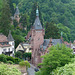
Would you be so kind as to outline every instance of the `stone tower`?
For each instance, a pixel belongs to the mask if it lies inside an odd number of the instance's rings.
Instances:
[[[19,11],[18,7],[16,7],[16,11],[14,15],[14,19],[19,23],[20,18],[19,15],[20,14]]]
[[[41,62],[40,55],[41,57],[40,49],[40,45],[42,45],[44,41],[45,30],[43,28],[39,18],[39,11],[37,7],[36,14],[36,18],[32,28],[30,29],[32,30],[28,33],[27,38],[28,39],[30,40],[30,44],[32,45],[32,64],[36,65],[35,66],[39,63]]]

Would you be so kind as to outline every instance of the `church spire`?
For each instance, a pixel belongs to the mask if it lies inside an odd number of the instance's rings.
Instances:
[[[34,29],[39,30],[43,29],[42,25],[39,18],[39,12],[38,7],[37,5],[36,14],[36,18],[34,23],[33,26]]]
[[[17,5],[15,15],[19,15],[19,9]]]
[[[38,7],[37,5],[36,13],[36,17],[39,17],[39,12]]]

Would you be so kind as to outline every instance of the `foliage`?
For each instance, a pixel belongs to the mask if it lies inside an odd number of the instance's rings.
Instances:
[[[74,56],[72,52],[73,52],[73,50],[69,48],[68,48],[64,45],[63,44],[61,45],[57,44],[59,45],[53,46],[50,48],[49,49],[49,53],[45,54],[47,55],[42,56],[43,58],[43,62],[39,65],[42,65],[42,67],[40,71],[39,73],[38,71],[38,75],[50,75],[51,72],[58,67],[64,66],[64,65],[69,63],[70,61],[71,63],[71,58],[75,57]]]
[[[30,65],[28,61],[22,61],[18,64],[23,67],[24,66],[28,67],[26,68],[30,67]]]
[[[11,18],[10,18],[14,14],[14,9],[16,9],[13,7],[13,2],[15,4],[15,2],[17,2],[17,0],[14,1],[14,0],[0,0],[0,9],[1,11],[0,11],[0,33],[2,33],[7,36],[8,35],[8,32],[10,30],[12,31],[12,35],[14,37],[16,43],[15,42],[16,46],[15,47],[17,47],[20,42],[23,42],[26,39],[24,38],[26,34],[26,32],[24,30],[22,30],[18,27],[18,23],[14,20],[14,22],[13,22],[14,25],[11,25]],[[17,3],[16,4],[17,4]]]
[[[51,38],[55,39],[60,38],[60,34],[59,29],[58,27],[54,25],[54,22],[48,23],[47,21],[46,26],[45,33],[46,31],[45,38],[47,39]]]
[[[11,67],[10,69],[8,65],[1,63],[0,66],[0,75],[21,75],[21,72],[15,68],[13,68]]]
[[[18,22],[15,20],[13,20],[13,24],[15,28],[18,26]]]
[[[23,56],[23,58],[27,59],[26,58],[32,59],[31,58],[31,53],[24,53]]]
[[[34,7],[34,3],[36,3],[37,2],[39,6],[42,16],[43,22],[44,25],[47,26],[45,25],[46,21],[51,22],[52,21],[56,22],[54,23],[57,24],[61,23],[62,25],[66,26],[71,30],[71,34],[70,34],[72,42],[74,40],[75,34],[74,35],[75,31],[74,28],[75,30],[75,20],[74,22],[75,18],[75,9],[74,11],[75,7],[75,1],[73,0],[43,0],[45,1],[41,0],[36,0],[38,1],[32,0],[33,1],[29,0],[23,0],[19,1],[19,4],[18,5],[21,12],[25,13],[26,12],[30,15],[32,15],[36,12],[34,11],[32,10],[36,9],[36,4]],[[29,19],[34,21],[33,17],[35,16],[30,16],[32,17]],[[31,20],[30,23],[32,23]],[[64,35],[65,37],[67,36],[65,35]],[[67,37],[69,38],[68,35]],[[31,12],[33,11],[33,13]],[[66,32],[67,34],[67,31]]]
[[[6,60],[9,61],[10,61],[14,62],[14,58],[10,56],[6,56]]]
[[[9,5],[7,0],[2,0],[2,5],[1,12],[0,25],[0,29],[3,34],[7,35],[10,28],[10,14],[11,16],[10,11]]]
[[[13,62],[11,61],[7,61],[8,64],[13,64]]]
[[[12,15],[13,17],[15,12],[13,4],[13,0],[8,0],[8,3],[10,8],[10,12]]]
[[[3,54],[1,54],[0,57],[0,61],[6,63],[7,61],[6,56]]]
[[[22,33],[18,28],[15,32],[14,34],[13,32],[13,36],[15,41],[15,47],[17,47],[19,43],[23,42],[25,39],[22,34],[21,36],[20,33]]]
[[[23,23],[20,25],[22,25],[24,29],[25,27],[27,31],[28,29],[27,28],[29,25],[29,20],[30,16],[29,18],[28,14],[24,13],[26,14],[22,14],[20,19],[20,23]]]
[[[52,72],[52,75],[62,75],[60,74],[67,75],[75,75],[75,62],[73,63],[67,64],[63,67],[59,67]]]
[[[17,58],[14,58],[14,62],[15,64],[19,64],[20,61],[21,63],[21,59]]]
[[[71,40],[71,34],[70,36],[71,31],[68,27],[63,25],[60,23],[56,25],[59,29],[60,33],[62,30],[63,33],[62,38],[63,36],[64,40],[68,41]]]
[[[18,58],[16,58],[9,56],[2,54],[0,56],[0,61],[6,63],[8,63],[9,60],[10,63],[14,62],[12,63],[18,64],[20,64],[18,63],[22,61],[22,60]]]
[[[22,58],[22,52],[18,51],[15,53],[15,57]]]

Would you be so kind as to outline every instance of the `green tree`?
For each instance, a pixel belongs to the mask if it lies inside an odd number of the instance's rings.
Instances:
[[[67,75],[75,75],[75,62],[73,63],[67,64],[63,67],[59,67],[52,72],[52,75],[62,75],[60,74]]]
[[[18,22],[15,20],[13,20],[13,24],[15,28],[18,26]]]
[[[11,22],[10,15],[11,17],[9,5],[7,1],[8,0],[3,0],[2,3],[1,15],[0,22],[0,29],[3,34],[7,35],[9,31],[10,27],[10,20]]]
[[[48,21],[46,24],[46,28],[45,33],[46,31],[45,38],[49,39],[50,38],[54,38],[55,39],[60,38],[60,34],[59,29],[58,27],[54,25],[54,22],[49,23]]]
[[[24,13],[26,14],[22,14],[20,19],[20,23],[22,23],[23,28],[26,28],[26,30],[29,26],[29,22],[30,16],[29,18],[28,14]]]
[[[70,61],[71,63],[71,58],[72,58],[75,56],[72,54],[73,50],[69,48],[68,48],[64,45],[63,44],[61,45],[57,44],[59,45],[53,46],[50,48],[49,49],[49,53],[48,53],[41,57],[43,57],[43,62],[39,65],[42,65],[42,67],[38,73],[36,74],[39,75],[52,75],[50,73],[55,69],[58,67],[64,66],[64,65],[69,63]]]
[[[27,59],[26,58],[32,59],[31,58],[31,53],[24,53],[23,56],[23,58]]]
[[[63,24],[60,23],[56,25],[59,29],[60,32],[63,32],[63,36],[64,42],[65,40],[69,42],[71,37],[70,33],[71,35],[71,31],[69,27],[68,29],[68,27],[63,25]]]
[[[63,24],[63,25],[68,27],[68,29],[69,27],[72,33],[70,34],[71,36],[72,42],[75,38],[74,39],[75,35],[74,32],[75,34],[75,0],[37,0],[38,5],[39,5],[43,20],[43,24],[45,25],[46,21],[50,22],[53,21],[56,23],[54,24],[59,24],[59,23]],[[35,12],[34,10],[33,13],[31,13],[33,9],[33,8],[31,8],[34,4],[35,2],[35,0],[30,1],[32,0],[23,0],[19,1],[19,5],[18,3],[21,12],[24,13],[24,12],[28,13],[28,15],[32,14],[31,15],[36,13]],[[31,16],[30,20],[34,20],[33,21],[33,23],[35,19],[35,15],[34,15],[33,16]],[[34,5],[34,9],[36,8]],[[30,26],[32,25],[34,24],[30,24]],[[66,40],[66,41],[69,40],[69,39]],[[29,22],[32,23],[31,21]],[[68,39],[69,37],[67,36]],[[34,18],[32,17],[34,16]],[[66,35],[65,36],[66,38]]]
[[[7,61],[6,56],[3,54],[1,54],[0,57],[0,62],[2,62],[6,63]]]
[[[15,57],[22,58],[22,52],[18,51],[15,53]]]
[[[15,12],[13,4],[13,0],[8,0],[9,8],[10,6],[10,11],[12,15],[13,17]]]

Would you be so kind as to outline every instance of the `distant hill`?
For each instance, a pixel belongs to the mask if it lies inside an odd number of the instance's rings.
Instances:
[[[53,21],[56,25],[57,26],[59,27],[61,33],[62,30],[63,32],[63,34],[64,40],[68,41],[72,40],[71,41],[75,40],[75,0],[37,0],[38,5],[39,5],[42,17],[42,20],[45,27],[46,27],[46,22],[48,21],[49,22]],[[21,13],[24,14],[22,13],[26,14],[24,13],[28,14],[28,17],[29,17],[31,13],[32,8],[33,4],[37,1],[31,0],[11,0],[13,4],[14,2],[17,6],[18,5],[19,8]],[[0,10],[1,12],[2,1],[3,0],[0,0]],[[28,18],[29,21],[31,20]],[[12,11],[12,6],[11,9]],[[11,3],[10,4],[11,6]],[[30,25],[30,22],[29,23]]]
[[[71,29],[71,38],[69,38],[69,41],[71,39],[73,41],[75,38],[75,29],[74,31],[75,27],[75,0],[37,0],[38,4],[40,8],[41,14],[42,12],[42,17],[44,24],[47,20],[49,22],[53,21],[57,24],[61,23],[62,25],[66,26]],[[32,8],[32,4],[33,5],[35,1],[33,0],[23,0],[19,1],[19,5],[18,3],[20,11],[20,12],[24,12],[22,13],[26,12],[30,14]]]

